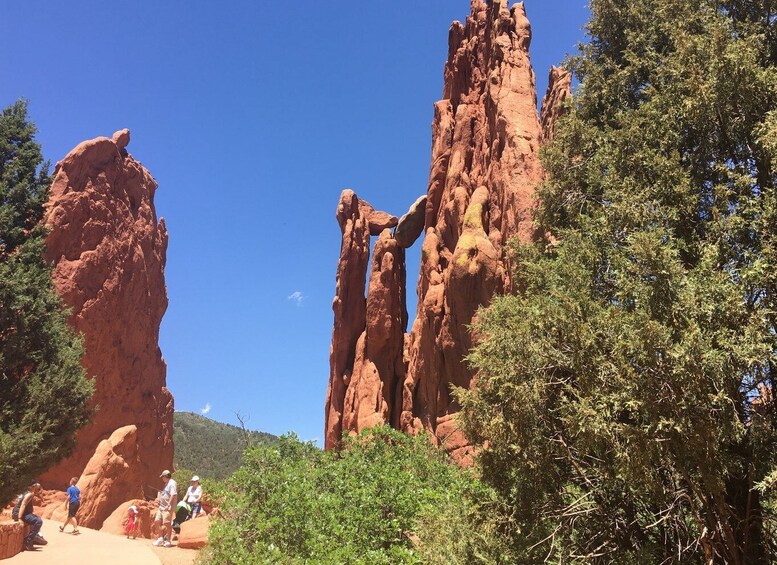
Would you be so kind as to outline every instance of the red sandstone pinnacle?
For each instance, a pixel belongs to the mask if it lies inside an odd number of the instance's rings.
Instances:
[[[157,220],[153,199],[157,184],[149,172],[125,151],[123,145],[129,141],[129,130],[114,133],[114,140],[101,137],[81,143],[56,165],[45,221],[49,227],[46,256],[54,264],[53,279],[58,293],[71,311],[68,322],[84,337],[85,356],[81,360],[87,374],[96,383],[92,403],[99,408],[91,422],[79,432],[74,453],[41,476],[42,484],[48,488],[65,489],[71,476],[79,476],[102,440],[106,439],[118,428],[129,425],[137,426],[137,440],[140,456],[140,475],[144,484],[155,484],[162,469],[172,467],[173,398],[165,386],[166,368],[158,346],[159,326],[167,305],[164,271],[168,236],[163,219]],[[138,492],[116,492],[117,503],[135,497]]]
[[[418,311],[408,343],[407,377],[403,385],[401,428],[412,432],[424,429],[434,434],[441,423],[447,422],[437,440],[450,435],[450,415],[459,410],[450,395],[451,386],[469,387],[473,376],[464,359],[473,342],[468,326],[473,322],[478,307],[489,303],[494,294],[511,289],[505,246],[510,237],[528,241],[535,236],[532,215],[534,190],[544,175],[537,155],[540,145],[540,126],[537,113],[535,83],[528,52],[532,32],[522,2],[508,10],[506,1],[486,3],[475,0],[465,24],[453,23],[449,37],[449,57],[445,67],[444,99],[435,105],[431,166],[426,209],[426,228],[418,286]],[[463,448],[459,437],[453,454]]]
[[[542,102],[541,115],[542,138],[544,142],[552,140],[555,135],[555,126],[558,119],[562,116],[565,111],[565,103],[571,96],[571,84],[572,76],[570,71],[562,68],[558,68],[553,66],[549,74],[548,85],[547,90]]]
[[[403,342],[407,319],[404,301],[405,259],[404,248],[398,245],[389,230],[383,230],[374,248],[367,299],[366,326],[357,343],[351,378],[345,394],[342,429],[354,433],[372,426],[385,423],[398,424],[400,384],[404,379]]]
[[[403,336],[407,322],[405,302],[405,250],[396,242],[388,228],[397,225],[397,218],[382,212],[376,212],[370,204],[360,199],[349,189],[341,194],[336,216],[342,232],[341,254],[338,265],[336,295],[333,305],[335,319],[330,356],[330,379],[325,416],[325,444],[327,448],[339,445],[343,431],[354,431],[391,419],[390,408],[398,405],[395,397],[404,374],[403,357]],[[384,225],[374,251],[367,299],[364,294],[367,266],[370,255],[370,235],[380,223]]]
[[[366,301],[364,294],[366,271],[370,253],[370,234],[369,221],[361,214],[364,209],[355,193],[350,190],[344,190],[341,195],[336,214],[342,234],[341,249],[337,272],[336,295],[332,306],[334,313],[334,325],[330,355],[330,376],[325,413],[325,445],[330,448],[339,444],[342,431],[343,409],[345,393],[351,378],[357,341],[365,326]]]
[[[327,411],[327,448],[338,445],[339,431],[356,432],[375,424],[387,423],[412,433],[426,430],[462,464],[471,463],[474,449],[456,426],[458,407],[451,395],[451,387],[471,387],[475,376],[464,358],[476,341],[469,328],[476,319],[478,307],[488,305],[495,294],[513,291],[509,275],[507,243],[512,237],[527,243],[538,236],[533,221],[534,193],[544,174],[537,154],[542,140],[547,140],[569,94],[570,76],[565,70],[553,69],[543,115],[544,135],[537,112],[535,80],[529,59],[531,28],[521,1],[508,10],[507,0],[471,0],[471,13],[464,24],[455,21],[450,29],[448,59],[445,65],[443,99],[435,103],[432,127],[432,157],[426,198],[416,202],[398,224],[393,239],[384,231],[375,247],[375,257],[392,257],[386,264],[373,262],[366,310],[336,308],[332,348],[342,354],[332,366]],[[411,333],[400,336],[397,322],[404,307],[405,281],[391,265],[423,232],[416,318]],[[345,230],[339,266],[337,304],[342,305],[342,280],[348,279],[360,290],[364,285],[362,266],[368,253],[369,236],[363,236],[356,256],[347,255]],[[350,327],[347,341],[349,354],[345,354],[342,327]],[[397,363],[398,351],[403,351],[401,368]],[[393,301],[394,296],[402,296],[399,307]]]

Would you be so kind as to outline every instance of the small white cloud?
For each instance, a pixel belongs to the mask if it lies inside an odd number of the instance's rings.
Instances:
[[[287,297],[287,299],[292,301],[295,302],[297,306],[301,306],[304,299],[304,294],[300,291],[296,291]]]
[[[204,415],[208,414],[211,410],[211,404],[208,402],[207,401],[205,405],[200,411],[202,415]]]

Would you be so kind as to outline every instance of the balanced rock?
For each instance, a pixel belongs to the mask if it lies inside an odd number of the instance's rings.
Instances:
[[[129,144],[130,140],[130,133],[129,129],[123,129],[113,133],[112,140],[119,149],[124,149]]]
[[[410,248],[424,231],[425,212],[427,196],[422,194],[411,206],[408,212],[400,218],[394,233],[394,237],[399,245],[404,248]]]
[[[83,336],[85,353],[81,361],[89,378],[94,379],[95,390],[92,402],[98,409],[89,423],[79,431],[74,452],[40,477],[45,488],[66,489],[70,477],[80,475],[102,440],[106,439],[118,428],[129,425],[137,427],[136,440],[140,455],[140,476],[144,485],[158,479],[161,470],[172,466],[173,399],[166,387],[166,368],[158,344],[160,323],[167,306],[164,272],[168,236],[163,219],[157,219],[154,202],[157,183],[148,171],[125,151],[130,131],[121,130],[112,139],[101,137],[79,144],[56,167],[45,219],[50,230],[46,244],[46,258],[53,263],[54,284],[66,307],[70,309],[69,324]],[[135,497],[136,491],[113,493],[117,503]]]

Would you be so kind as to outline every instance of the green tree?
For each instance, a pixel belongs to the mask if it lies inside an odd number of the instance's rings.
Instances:
[[[43,161],[39,144],[35,140],[36,128],[27,118],[27,102],[18,101],[0,113],[0,478],[0,501],[4,501],[20,490],[37,474],[45,470],[68,453],[73,448],[76,430],[86,423],[90,412],[86,406],[93,390],[80,364],[82,349],[81,340],[66,326],[66,314],[53,287],[50,267],[43,258],[46,230],[41,223],[50,185],[47,165]]]
[[[461,392],[467,433],[486,445],[481,457],[484,477],[505,504],[497,512],[519,561],[652,563],[667,562],[763,563],[775,559],[774,514],[754,486],[763,482],[775,464],[775,407],[771,399],[777,341],[777,206],[774,169],[777,159],[776,3],[771,1],[707,0],[591,0],[590,41],[570,63],[581,85],[543,158],[549,177],[540,189],[537,219],[549,240],[518,248],[515,276],[522,295],[498,298],[481,314],[476,330],[483,338],[470,357],[480,376],[475,391]]]

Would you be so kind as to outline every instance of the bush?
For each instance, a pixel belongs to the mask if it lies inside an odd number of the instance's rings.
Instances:
[[[221,485],[222,517],[212,525],[209,560],[214,563],[421,563],[417,548],[425,542],[418,536],[420,518],[432,516],[442,508],[458,510],[478,488],[472,473],[448,463],[444,455],[423,436],[413,437],[388,428],[374,428],[346,441],[343,451],[322,452],[309,443],[300,442],[294,435],[282,436],[276,446],[257,445],[246,450],[244,466]],[[432,547],[426,547],[426,553],[435,551]]]

